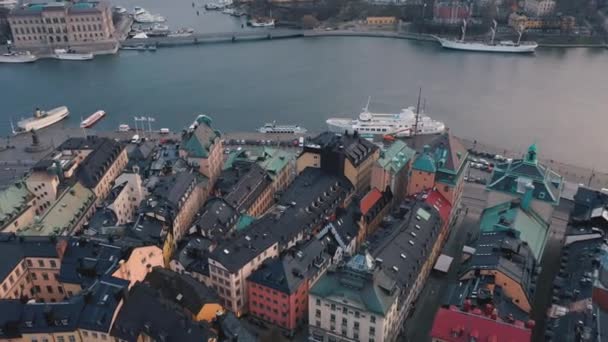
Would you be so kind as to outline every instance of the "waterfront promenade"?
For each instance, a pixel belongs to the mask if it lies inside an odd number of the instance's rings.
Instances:
[[[31,144],[32,139],[30,134],[24,134],[3,139],[0,143],[0,179],[20,177],[28,168],[62,142],[69,137],[84,136],[85,131],[76,127],[66,127],[64,123],[39,131],[38,135],[42,143],[48,145],[48,149],[35,153],[26,152],[25,148]],[[566,181],[572,184],[581,184],[599,189],[608,187],[608,173],[562,162],[551,159],[540,159],[543,163],[563,176]],[[263,140],[265,145],[276,146],[293,146],[293,141],[297,139],[300,135],[288,134],[265,134],[252,131],[245,132],[228,132],[223,135],[227,147],[235,147],[241,145],[249,145],[258,144]],[[170,139],[179,140],[182,132],[172,132],[168,134],[162,134],[157,131],[150,132],[136,131],[123,132],[111,131],[99,131],[94,130],[86,130],[86,134],[103,136],[124,141],[130,140],[135,134],[156,141],[163,139]],[[491,143],[477,142],[471,139],[461,139],[467,148],[490,153],[499,154],[511,158],[520,158],[525,151],[512,151],[492,145]],[[410,139],[404,141],[417,150],[422,150],[423,146],[435,136],[420,136]],[[317,132],[308,132],[305,137],[315,136]],[[7,144],[14,148],[6,148]]]

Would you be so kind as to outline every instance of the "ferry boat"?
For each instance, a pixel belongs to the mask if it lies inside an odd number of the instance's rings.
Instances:
[[[326,121],[329,130],[336,133],[343,133],[347,132],[350,134],[357,132],[361,134],[388,135],[393,135],[397,137],[410,137],[414,135],[423,135],[438,134],[445,131],[445,124],[439,121],[431,119],[430,117],[412,107],[407,108],[396,114],[388,113],[373,113],[369,111],[369,100],[367,105],[357,119],[339,118],[331,118]]]
[[[258,128],[258,132],[263,133],[286,133],[299,134],[303,134],[307,132],[307,130],[297,125],[277,125],[275,121],[271,123],[266,123],[263,127]]]
[[[38,107],[34,112],[33,117],[23,119],[18,122],[16,129],[11,123],[13,134],[17,134],[29,132],[32,130],[38,130],[47,127],[60,121],[65,118],[69,115],[69,109],[65,106],[61,106],[47,111],[41,111]]]
[[[118,130],[120,132],[126,132],[130,131],[130,126],[126,124],[120,124]]]
[[[106,115],[105,111],[101,110],[99,110],[94,113],[81,122],[80,127],[83,128],[88,128],[92,127],[95,123],[101,119]]]
[[[36,55],[32,54],[28,51],[23,51],[25,52],[13,52],[7,53],[0,55],[0,63],[30,63],[35,62],[38,58]]]
[[[54,52],[54,58],[62,60],[77,61],[83,61],[92,60],[94,57],[92,53],[78,53],[73,50],[69,49],[55,49]]]
[[[464,20],[462,28],[462,37],[458,40],[435,37],[443,47],[448,49],[468,51],[483,52],[510,53],[533,53],[538,46],[536,42],[532,41],[528,42],[522,42],[521,39],[523,32],[523,28],[518,29],[518,38],[516,42],[510,41],[503,41],[495,42],[495,34],[497,25],[495,20],[491,29],[492,35],[491,40],[487,42],[465,41],[466,29],[466,20]]]

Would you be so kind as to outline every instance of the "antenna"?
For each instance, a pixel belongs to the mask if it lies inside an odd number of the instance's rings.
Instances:
[[[414,131],[412,135],[413,136],[417,135],[419,118],[420,107],[421,95],[422,87],[420,87],[418,97],[416,111],[415,116],[415,120]]]
[[[371,99],[371,96],[368,96],[368,98],[366,106],[364,108],[364,112],[368,112],[369,111],[369,107]]]

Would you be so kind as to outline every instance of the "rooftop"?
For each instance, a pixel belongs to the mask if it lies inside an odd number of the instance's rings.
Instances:
[[[102,277],[106,277],[111,276],[118,266],[119,261],[125,256],[126,251],[119,247],[113,245],[85,239],[74,238],[70,238],[61,261],[61,266],[59,274],[59,280],[64,283],[77,284],[87,287]]]
[[[61,194],[57,200],[47,211],[42,218],[38,219],[33,223],[19,232],[19,235],[36,236],[64,235],[71,234],[74,227],[84,216],[95,201],[95,197],[94,193],[79,182],[77,182]]]
[[[58,254],[56,248],[56,241],[48,237],[18,237],[14,234],[8,233],[0,233],[0,260],[3,260],[0,264],[0,279],[4,280],[22,260],[27,257],[57,258]]]
[[[195,225],[202,235],[209,238],[217,237],[221,238],[225,237],[228,233],[237,223],[239,216],[236,210],[223,199],[219,198],[213,198],[208,200],[201,212],[203,212],[195,222]]]
[[[200,115],[195,122],[191,130],[188,131],[182,138],[183,143],[182,144],[181,149],[185,150],[189,158],[207,158],[216,139],[222,137],[219,131],[212,129],[211,125],[212,121],[208,116]]]
[[[209,274],[208,262],[209,252],[212,243],[210,240],[200,237],[185,237],[178,243],[178,247],[172,258],[179,262],[186,271],[191,272],[195,272],[201,274]]]
[[[35,197],[27,188],[24,182],[18,181],[0,192],[0,229],[4,228],[6,224],[10,223],[14,218],[18,216],[24,211],[30,207],[29,203]]]
[[[357,133],[353,134],[342,134],[342,135],[331,132],[324,132],[311,140],[304,148],[304,152],[310,151],[314,152],[325,151],[342,156],[349,160],[356,168],[367,159],[372,154],[379,149],[375,144],[365,139],[361,138]],[[339,160],[322,160],[322,164],[331,165]]]
[[[366,215],[371,208],[381,199],[383,195],[381,191],[375,188],[371,190],[361,199],[360,206],[360,210],[363,215]]]
[[[387,149],[383,150],[377,162],[380,166],[388,172],[395,174],[401,170],[411,160],[412,160],[415,154],[415,150],[408,147],[407,144],[400,140],[395,140]]]
[[[256,163],[245,162],[233,163],[232,168],[222,171],[215,185],[218,190],[224,198],[226,202],[236,209],[237,212],[247,211],[251,206],[272,182],[265,170]]]

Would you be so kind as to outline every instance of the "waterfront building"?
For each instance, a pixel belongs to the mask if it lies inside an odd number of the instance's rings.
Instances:
[[[371,177],[373,165],[378,159],[380,155],[379,148],[375,145],[367,140],[360,137],[357,133],[340,135],[330,132],[324,132],[313,139],[304,146],[302,153],[298,156],[297,163],[297,172],[301,173],[305,168],[309,167],[320,168],[334,174],[346,177],[353,185],[357,194],[363,195],[369,191],[371,186]]]
[[[462,265],[462,271],[458,281],[476,280],[482,283],[486,283],[493,293],[501,291],[502,296],[507,297],[517,307],[525,313],[530,313],[532,304],[537,275],[539,271],[538,264],[533,252],[527,243],[518,239],[516,234],[512,231],[503,231],[499,232],[482,232],[476,242],[474,255]]]
[[[519,321],[510,322],[497,319],[495,314],[491,311],[487,312],[485,308],[462,311],[454,307],[448,308],[440,308],[436,315],[430,335],[432,342],[454,342],[477,341],[497,341],[495,342],[520,341],[522,342],[531,341],[532,334],[531,329],[534,326],[527,325]]]
[[[182,138],[182,143],[179,148],[179,156],[186,159],[190,163],[196,167],[200,173],[209,179],[210,187],[213,187],[222,169],[223,161],[223,143],[220,132],[212,128],[212,119],[205,115],[199,115],[191,127]]]
[[[522,159],[513,160],[509,162],[496,164],[494,168],[490,179],[487,184],[486,189],[489,190],[486,207],[493,207],[500,204],[524,197],[528,189],[532,188],[532,196],[529,202],[529,207],[546,222],[550,223],[554,208],[559,203],[564,182],[561,176],[539,162],[536,144],[532,144]]]
[[[546,16],[542,17],[528,16],[512,12],[508,18],[508,25],[517,31],[522,28],[530,30],[560,30],[563,32],[571,32],[576,27],[576,19],[572,16],[563,16],[559,15],[555,16]]]
[[[81,2],[75,3],[65,2],[34,3],[13,9],[10,13],[8,19],[13,39],[14,46],[18,48],[65,48],[86,45],[92,43],[103,43],[116,44],[116,40],[110,5],[102,0],[93,2]]]
[[[471,18],[472,12],[472,3],[468,3],[461,1],[438,1],[434,3],[433,10],[433,21],[440,24],[456,25],[461,24],[463,20]]]
[[[539,17],[547,16],[553,14],[555,10],[556,6],[556,0],[524,0],[524,11],[528,14],[532,16]]]
[[[194,321],[205,321],[210,323],[215,319],[217,314],[224,311],[223,307],[219,304],[219,298],[213,289],[210,288],[188,275],[182,274],[160,267],[154,267],[151,273],[148,273],[143,282],[158,291],[159,297],[163,298],[184,309]]]
[[[59,197],[49,208],[45,214],[25,227],[17,231],[17,234],[24,236],[60,236],[71,235],[81,231],[93,214],[95,209],[96,195],[78,181],[63,192]]]
[[[388,148],[380,150],[380,156],[376,163],[373,165],[372,174],[371,187],[384,191],[389,187],[394,197],[394,204],[400,204],[407,192],[408,174],[410,170],[412,161],[416,152],[407,146],[407,144],[400,140],[396,140]]]
[[[18,181],[0,192],[0,231],[5,232],[14,232],[25,227],[34,221],[34,219],[40,212],[37,205],[37,199],[33,193],[28,189],[24,181]]]
[[[232,162],[232,167],[222,171],[215,185],[215,192],[216,196],[221,197],[240,214],[247,214],[254,217],[261,216],[274,202],[274,189],[271,185],[272,181],[264,169],[256,163],[246,161],[242,162]]]
[[[366,20],[366,24],[368,25],[379,26],[394,25],[398,22],[396,17],[388,16],[385,17],[367,17]]]
[[[299,241],[306,240],[318,232],[335,213],[337,208],[349,203],[352,195],[352,186],[346,178],[334,175],[317,168],[307,168],[299,175],[281,196],[275,209],[253,223],[244,231],[237,233],[236,237],[223,241],[214,249],[209,257],[209,272],[212,284],[224,301],[224,306],[239,316],[247,310],[248,298],[246,290],[246,279],[261,266],[264,260],[278,256],[280,252],[296,245]]]
[[[247,278],[247,288],[249,300],[249,315],[266,322],[278,326],[286,332],[292,334],[306,323],[308,307],[308,290],[316,281],[330,264],[330,259],[324,250],[324,243],[316,239],[312,239],[302,245],[294,247],[287,251],[284,256],[268,260]]]
[[[116,317],[110,334],[121,341],[133,342],[138,341],[164,341],[202,342],[217,342],[217,336],[205,321],[195,322],[190,315],[186,314],[181,306],[175,305],[172,299],[163,298],[159,290],[145,283],[137,283],[130,290]]]
[[[121,174],[128,162],[127,152],[124,145],[112,139],[93,136],[88,136],[84,138],[77,137],[75,138],[70,138],[63,142],[56,150],[65,156],[73,156],[72,160],[76,165],[76,177],[84,186],[93,191],[96,197],[96,204],[100,204],[105,199],[112,189],[114,180]]]

